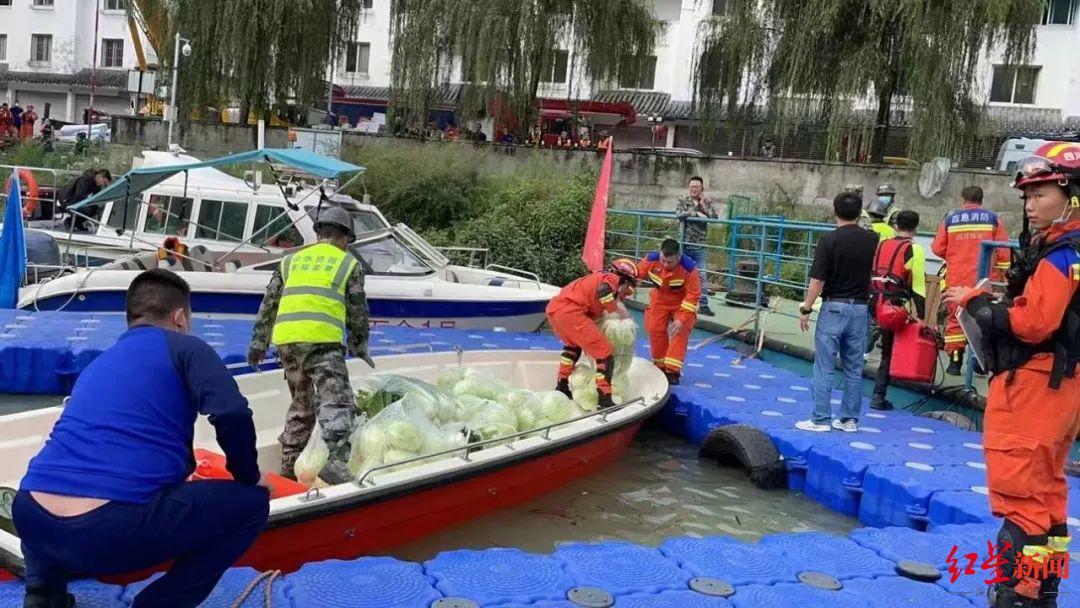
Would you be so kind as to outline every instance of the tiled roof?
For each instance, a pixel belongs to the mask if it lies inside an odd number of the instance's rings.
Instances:
[[[374,101],[390,102],[390,87],[364,86],[338,86],[344,97]],[[458,84],[441,85],[435,92],[433,103],[439,105],[456,105],[460,98],[462,85]]]
[[[90,87],[92,83],[99,88],[123,90],[127,88],[127,71],[114,69],[97,69],[85,68],[73,73],[64,73],[0,70],[0,83],[13,83],[59,85],[82,87]]]
[[[638,116],[645,115],[651,116],[658,115],[666,119],[682,119],[691,117],[691,103],[687,101],[673,101],[670,94],[661,92],[649,92],[614,90],[597,92],[593,97],[593,101],[608,102],[624,102],[632,104]]]

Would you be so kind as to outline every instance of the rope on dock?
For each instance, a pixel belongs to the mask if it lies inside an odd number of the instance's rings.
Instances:
[[[266,586],[264,592],[264,608],[271,608],[272,604],[272,588],[274,581],[283,573],[279,570],[272,570],[262,572],[254,579],[251,582],[232,604],[230,608],[240,608],[245,601],[249,598],[256,588],[262,581],[266,580]]]

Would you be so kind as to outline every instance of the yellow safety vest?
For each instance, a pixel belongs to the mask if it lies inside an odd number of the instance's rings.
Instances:
[[[883,241],[892,238],[896,236],[894,229],[885,222],[873,222],[870,229],[879,235],[879,241]]]
[[[346,309],[345,301],[347,280],[358,262],[351,254],[327,243],[317,243],[283,259],[281,269],[284,286],[271,339],[275,344],[310,343],[342,343],[345,337]]]

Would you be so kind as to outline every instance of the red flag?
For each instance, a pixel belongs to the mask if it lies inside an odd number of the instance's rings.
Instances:
[[[613,138],[609,137],[607,141],[607,148],[596,188],[588,227],[583,250],[582,259],[590,271],[594,272],[602,270],[604,263],[604,245],[606,229],[606,215],[612,170],[612,162]]]

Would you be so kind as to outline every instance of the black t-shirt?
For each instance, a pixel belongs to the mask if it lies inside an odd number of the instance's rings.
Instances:
[[[823,235],[819,240],[810,272],[810,278],[821,280],[825,283],[821,298],[847,298],[864,299],[868,298],[874,258],[879,240],[878,234],[853,224],[839,227],[832,232]]]

